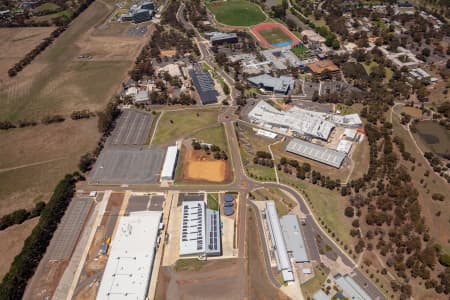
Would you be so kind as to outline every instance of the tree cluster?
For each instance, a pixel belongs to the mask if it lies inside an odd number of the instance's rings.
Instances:
[[[44,201],[40,201],[36,203],[34,208],[30,210],[23,209],[19,209],[15,211],[0,218],[0,230],[3,230],[13,225],[22,223],[29,219],[39,216],[46,205]]]

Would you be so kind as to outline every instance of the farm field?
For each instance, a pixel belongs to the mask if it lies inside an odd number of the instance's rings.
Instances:
[[[121,80],[125,79],[126,72],[133,64],[135,57],[146,40],[146,37],[128,37],[124,25],[108,23],[96,26],[105,21],[109,13],[113,10],[112,0],[106,2],[95,2],[73,22],[69,28],[48,48],[14,78],[7,78],[0,83],[0,119],[6,119],[14,121],[26,118],[38,118],[51,113],[68,114],[74,110],[90,108],[92,111],[101,110],[113,94],[118,90]],[[85,53],[93,54],[93,60],[79,60],[78,56]]]
[[[168,144],[172,143],[188,134],[192,134],[196,131],[209,126],[213,126],[217,124],[218,110],[216,109],[204,109],[192,110],[188,110],[172,111],[164,112],[160,119],[153,139],[152,144]]]
[[[0,39],[3,41],[0,44],[0,88],[4,83],[4,82],[9,80],[8,69],[10,68],[21,59],[44,39],[48,37],[55,27],[25,27],[23,28],[0,28]]]
[[[270,44],[275,44],[283,42],[290,41],[291,40],[289,36],[281,29],[277,27],[272,27],[274,28],[262,29],[264,30],[259,30],[259,32],[264,39]]]
[[[19,208],[31,208],[36,200],[47,201],[54,187],[64,175],[77,169],[78,158],[86,152],[94,150],[96,143],[100,136],[96,128],[97,118],[75,121],[69,119],[62,123],[17,129],[5,131],[0,131],[0,173],[0,216]]]
[[[255,25],[262,22],[266,20],[266,16],[258,5],[244,0],[232,0],[224,2],[220,1],[213,2],[208,5],[208,7],[215,16],[217,21],[225,25],[238,26],[248,26]]]

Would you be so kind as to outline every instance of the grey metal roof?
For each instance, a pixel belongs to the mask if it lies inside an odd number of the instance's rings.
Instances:
[[[313,295],[313,299],[316,300],[328,300],[331,298],[321,289],[319,290]]]
[[[345,295],[349,297],[349,299],[356,300],[372,300],[372,298],[353,280],[349,275],[345,275],[343,276],[339,274],[335,276],[335,280],[337,284],[343,291]]]
[[[214,82],[209,72],[205,71],[191,69],[189,72],[192,79],[195,87],[197,91],[201,98],[202,104],[208,104],[217,103],[217,96],[218,94],[215,88]]]
[[[346,154],[333,149],[326,148],[326,147],[315,144],[310,143],[299,139],[293,139],[286,145],[286,151],[317,161],[322,163],[336,168],[340,168],[346,156]]]
[[[264,74],[260,75],[248,78],[249,82],[255,85],[262,86],[266,89],[271,89],[276,92],[285,93],[286,93],[292,88],[294,84],[294,80],[293,77],[287,76],[280,76],[279,78],[273,77],[267,74]]]
[[[280,218],[280,222],[282,229],[284,238],[286,245],[288,251],[292,253],[292,256],[295,262],[308,262],[309,260],[306,250],[305,243],[302,234],[300,226],[296,215],[286,215]]]
[[[277,212],[276,207],[274,201],[268,201],[266,204],[266,214],[269,225],[269,230],[272,241],[274,244],[275,252],[277,260],[278,268],[280,270],[292,270],[290,262],[282,232]]]
[[[221,255],[221,235],[220,218],[219,211],[212,210],[210,209],[206,209],[206,253],[211,256],[212,255]]]
[[[211,42],[215,41],[219,41],[231,39],[237,38],[237,34],[235,33],[228,33],[218,32],[214,32],[210,34],[210,40]]]

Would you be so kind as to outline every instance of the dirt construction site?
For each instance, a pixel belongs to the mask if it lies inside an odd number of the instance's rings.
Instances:
[[[228,160],[217,160],[212,157],[212,155],[208,155],[202,150],[193,150],[192,147],[184,145],[182,151],[183,155],[182,170],[182,176],[181,181],[203,182],[222,183],[230,180],[232,176],[230,166]]]

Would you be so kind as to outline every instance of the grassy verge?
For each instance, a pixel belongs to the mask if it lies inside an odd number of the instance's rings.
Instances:
[[[255,198],[255,200],[262,201],[273,200],[276,206],[277,212],[280,217],[288,214],[297,204],[295,201],[290,198],[284,193],[277,189],[268,189],[260,189],[254,192],[253,195]]]
[[[217,193],[208,193],[207,198],[207,205],[210,209],[218,211],[219,209],[219,197]]]
[[[204,129],[195,133],[191,137],[201,141],[205,143],[213,144],[219,146],[222,150],[226,150],[227,148],[227,144],[226,140],[224,127],[221,125],[216,126],[218,127],[213,127]]]
[[[156,128],[157,121],[160,116],[161,112],[155,112],[154,110],[153,114],[153,118],[152,122],[148,135],[146,139],[146,144],[149,144],[152,136]]]
[[[200,109],[198,110],[185,110],[165,112],[160,120],[153,140],[153,144],[164,144],[172,142],[195,130],[216,124],[217,122],[218,113],[217,109]]]
[[[196,258],[192,258],[188,259],[178,259],[175,264],[175,271],[178,272],[194,270],[195,271],[199,271],[206,263],[206,261],[203,261]]]
[[[322,285],[325,281],[328,275],[328,272],[318,267],[314,267],[314,277],[305,283],[301,285],[301,289],[305,298],[310,299],[312,299],[314,293],[320,289]]]

